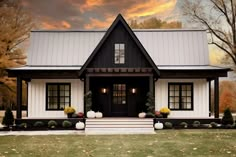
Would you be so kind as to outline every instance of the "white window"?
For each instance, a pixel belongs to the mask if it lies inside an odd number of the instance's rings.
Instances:
[[[124,64],[125,62],[125,44],[121,43],[116,43],[114,46],[115,50],[114,57],[114,63],[117,64]]]

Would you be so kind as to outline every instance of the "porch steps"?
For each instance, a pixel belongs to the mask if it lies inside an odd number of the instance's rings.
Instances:
[[[138,118],[102,118],[100,119],[86,119],[86,123],[85,132],[87,134],[109,134],[118,133],[122,134],[137,133],[154,133],[153,123],[153,119],[146,118],[142,119]]]

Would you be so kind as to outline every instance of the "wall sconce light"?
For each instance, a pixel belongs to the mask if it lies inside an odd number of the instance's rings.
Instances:
[[[107,89],[106,88],[102,88],[101,91],[104,95],[105,94],[107,93]]]
[[[136,92],[136,88],[132,88],[131,91],[132,94],[135,94]]]

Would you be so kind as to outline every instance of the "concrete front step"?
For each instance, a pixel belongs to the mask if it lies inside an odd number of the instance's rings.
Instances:
[[[124,121],[86,121],[86,124],[89,125],[104,125],[109,124],[120,125],[124,124],[122,125],[127,125],[125,124],[130,125],[130,124],[133,125],[153,125],[153,123],[151,120],[150,122],[146,121],[147,122],[143,121],[145,122],[141,121],[140,122],[136,121],[132,122]]]
[[[96,122],[102,121],[117,122],[115,121],[123,122],[127,121],[128,122],[153,122],[153,119],[151,118],[88,118],[87,117],[86,122],[91,122],[95,121]]]
[[[144,133],[144,132],[148,133],[152,133],[154,132],[153,123],[153,119],[145,118],[141,119],[143,118],[101,118],[99,119],[86,119],[86,124],[85,133],[89,133],[93,134],[93,133],[97,134],[98,133],[105,134],[109,132],[110,133],[132,133],[130,132],[137,133]]]
[[[106,124],[98,125],[94,124],[96,125],[90,125],[86,124],[86,128],[153,128],[153,125],[135,125],[131,124],[127,125],[121,124],[117,125],[113,124],[108,124],[104,125]]]
[[[153,128],[86,128],[85,130],[85,134],[101,134],[105,135],[110,134],[155,134],[155,132]]]

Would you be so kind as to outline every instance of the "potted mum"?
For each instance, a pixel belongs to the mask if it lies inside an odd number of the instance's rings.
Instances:
[[[75,109],[72,107],[69,106],[65,107],[64,111],[65,115],[66,113],[68,118],[72,118],[72,114],[76,113],[75,112]]]
[[[167,118],[170,113],[170,109],[166,107],[162,107],[160,110],[160,112],[163,116],[163,118]]]

